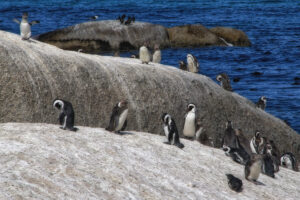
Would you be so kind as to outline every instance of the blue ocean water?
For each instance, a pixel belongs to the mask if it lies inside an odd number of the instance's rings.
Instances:
[[[11,32],[18,33],[20,28],[11,20],[16,17],[20,18],[23,11],[29,12],[31,20],[40,20],[41,24],[33,26],[33,35],[39,34],[60,28],[88,21],[90,16],[99,15],[99,20],[114,19],[121,14],[135,15],[137,21],[144,21],[163,25],[169,27],[178,25],[199,23],[209,28],[217,26],[233,27],[245,31],[252,43],[252,47],[216,47],[169,49],[163,50],[163,64],[178,66],[178,60],[185,60],[186,53],[191,53],[197,57],[200,64],[200,73],[208,76],[215,80],[216,75],[224,71],[232,78],[240,78],[240,82],[232,82],[233,89],[238,93],[255,102],[263,95],[268,98],[266,111],[290,123],[291,127],[300,133],[300,79],[300,59],[300,1],[278,0],[229,0],[225,1],[219,0],[194,0],[184,1],[166,0],[162,1],[130,0],[119,1],[113,0],[108,1],[98,0],[68,0],[64,1],[56,0],[6,0],[0,0],[0,29]],[[253,72],[261,72],[261,76],[253,76]],[[125,53],[120,55],[128,57],[129,53]]]

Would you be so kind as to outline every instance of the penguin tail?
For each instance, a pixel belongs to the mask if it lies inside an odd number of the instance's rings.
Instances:
[[[174,145],[181,149],[184,148],[184,144],[180,143],[177,143]]]

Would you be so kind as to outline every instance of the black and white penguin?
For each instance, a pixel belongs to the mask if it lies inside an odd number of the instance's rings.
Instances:
[[[273,143],[273,140],[268,140],[266,143],[265,147],[264,148],[264,154],[269,156],[272,161],[272,162],[274,169],[274,173],[278,172],[279,170],[280,160],[278,156],[279,155],[279,151],[277,150],[277,146],[276,148],[274,141]]]
[[[231,121],[227,121],[226,126],[226,127],[222,141],[222,146],[227,146],[231,148],[239,148],[239,143],[237,137],[235,133],[235,131],[232,126],[232,122]]]
[[[180,148],[182,148],[185,146],[181,143],[180,142],[179,135],[177,127],[175,122],[169,114],[165,113],[163,113],[162,116],[163,126],[164,132],[168,140],[168,141],[164,143],[174,145]]]
[[[185,116],[185,121],[183,131],[183,135],[188,138],[193,139],[194,139],[196,131],[196,107],[195,105],[191,103],[192,104],[188,104],[187,108],[187,112]]]
[[[252,154],[251,148],[250,147],[250,143],[248,139],[247,139],[243,133],[244,132],[240,129],[235,129],[235,135],[236,135],[239,142],[239,146],[243,147],[246,152],[250,155]]]
[[[277,164],[273,162],[271,149],[272,149],[270,144],[266,144],[267,147],[265,148],[267,149],[265,154],[263,155],[262,164],[262,173],[273,178],[275,178],[275,174],[274,176],[276,166],[274,165]]]
[[[121,101],[114,106],[110,119],[109,126],[105,129],[109,131],[113,131],[116,133],[120,133],[120,131],[124,131],[127,125],[128,106],[128,102],[126,101]]]
[[[74,127],[75,115],[72,104],[70,102],[60,99],[55,99],[53,102],[53,107],[54,107],[62,112],[60,113],[59,117],[59,121],[60,125],[62,125],[61,129],[65,130],[67,129],[73,131],[77,131],[78,129]]]
[[[250,156],[242,147],[240,148],[231,148],[228,146],[224,145],[223,148],[224,151],[226,156],[228,156],[232,158],[232,160],[243,165],[244,165],[250,160]]]
[[[126,20],[124,24],[126,25],[130,25],[131,23],[131,17],[129,16],[127,20]]]
[[[263,154],[264,152],[264,150],[266,142],[266,138],[262,137],[261,138],[261,133],[258,131],[256,131],[254,136],[250,141],[250,146],[252,153],[257,154]]]
[[[267,101],[267,98],[264,96],[262,96],[262,98],[261,96],[256,104],[256,107],[261,109],[264,110],[265,110]]]
[[[161,61],[161,50],[159,49],[159,45],[157,44],[155,44],[154,48],[154,52],[152,58],[152,62],[155,63],[160,63]]]
[[[198,119],[196,125],[196,129],[195,138],[197,142],[198,140],[201,144],[209,146],[214,146],[213,143],[213,142],[212,138],[207,135],[205,130],[200,119]]]
[[[100,17],[96,15],[91,17],[90,16],[90,20],[96,20]]]
[[[186,63],[183,61],[179,61],[179,69],[186,71],[188,71]]]
[[[262,164],[262,155],[256,154],[252,154],[251,157],[245,165],[244,171],[245,177],[247,180],[253,182],[253,183],[257,183],[257,180],[261,172]]]
[[[24,14],[23,12],[21,23],[18,19],[14,19],[15,22],[19,24],[20,24],[20,33],[23,40],[27,40],[30,39],[31,35],[31,27],[32,25],[40,23],[41,22],[37,21],[36,20],[29,23],[28,20],[28,14],[26,11]]]
[[[116,19],[120,21],[120,24],[123,24],[125,20],[126,15],[124,13],[120,18],[120,16]]]
[[[132,16],[131,19],[131,23],[134,23],[135,21],[135,16]]]
[[[198,73],[199,71],[199,64],[196,58],[196,57],[191,54],[187,54],[187,67],[189,72]]]
[[[151,58],[150,53],[147,47],[147,43],[144,43],[144,45],[140,47],[139,52],[139,58],[142,62],[142,64],[147,64],[149,63]]]
[[[243,184],[241,179],[240,181],[240,179],[236,177],[231,174],[226,174],[228,180],[228,184],[229,188],[237,192],[241,192],[242,190],[242,188]]]
[[[285,153],[281,156],[280,161],[281,166],[282,166],[295,171],[298,171],[298,167],[297,162],[295,156],[290,152],[286,152],[288,153]]]
[[[223,73],[219,74],[216,78],[217,81],[219,81],[222,88],[228,91],[233,91],[230,83],[230,80],[227,74],[226,73]]]

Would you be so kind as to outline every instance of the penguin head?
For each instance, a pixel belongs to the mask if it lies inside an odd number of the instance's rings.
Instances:
[[[185,62],[181,60],[179,62],[180,67],[181,66],[185,65]]]
[[[170,115],[166,113],[163,113],[162,116],[162,121],[166,124],[168,124],[170,119]]]
[[[221,82],[222,80],[222,76],[220,75],[219,74],[216,78],[217,81]]]
[[[189,104],[188,104],[187,108],[187,112],[193,111],[194,113],[196,111],[196,107],[195,104],[191,103]]]
[[[270,143],[267,143],[265,146],[265,153],[271,155],[272,155],[272,147]]]
[[[260,130],[259,132],[258,129],[255,133],[255,138],[260,138],[261,136]]]
[[[231,148],[229,146],[225,145],[224,144],[222,148],[226,155],[229,155]]]
[[[259,97],[261,98],[259,99],[265,103],[267,102],[267,98],[265,96],[261,96],[263,97]]]
[[[62,110],[64,106],[64,104],[63,100],[59,99],[55,99],[53,102],[53,107],[59,110]]]
[[[28,13],[26,12],[24,12],[22,16],[22,18],[27,20],[28,18]]]
[[[160,48],[159,49],[159,44],[155,44],[154,46],[154,50],[159,50]]]
[[[118,107],[122,108],[126,107],[125,108],[129,105],[128,104],[127,100],[124,100],[118,103]]]

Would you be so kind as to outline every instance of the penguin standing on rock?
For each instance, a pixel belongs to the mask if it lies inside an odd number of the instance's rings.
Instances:
[[[21,23],[18,19],[14,19],[15,22],[19,24],[20,24],[20,32],[22,39],[22,40],[26,40],[30,39],[31,35],[31,27],[32,25],[40,23],[39,21],[33,21],[29,23],[28,20],[28,14],[26,11],[24,14],[23,12]]]
[[[262,137],[261,138],[261,133],[258,131],[256,131],[254,136],[251,140],[250,142],[250,146],[252,153],[257,154],[263,154],[264,152],[264,150],[266,142],[266,138]]]
[[[195,73],[198,73],[199,71],[199,64],[196,58],[196,57],[191,54],[187,54],[187,65],[188,71]]]
[[[126,20],[124,24],[126,25],[130,25],[131,21],[131,17],[129,16],[127,20]]]
[[[127,125],[128,106],[128,102],[126,101],[121,101],[115,105],[112,111],[111,117],[110,119],[109,126],[105,129],[109,131],[113,131],[116,133],[120,133],[120,131],[124,131]]]
[[[235,136],[235,131],[232,126],[232,122],[230,121],[229,120],[226,124],[226,128],[224,133],[222,145],[224,146],[224,145],[229,147],[232,148],[239,148],[239,144],[236,134]]]
[[[227,74],[226,73],[223,73],[219,74],[216,78],[216,80],[220,82],[222,88],[228,91],[233,91],[230,83],[230,80]]]
[[[150,53],[147,47],[147,43],[143,43],[145,44],[141,47],[140,46],[139,54],[139,58],[142,62],[142,64],[148,64],[150,61],[150,57],[151,59]]]
[[[262,164],[262,155],[256,154],[252,154],[250,160],[246,163],[244,171],[245,174],[245,178],[249,181],[254,182],[252,183],[258,184],[257,180],[261,172]]]
[[[187,112],[185,116],[185,121],[184,125],[183,134],[186,138],[190,139],[194,139],[196,131],[196,106],[193,104],[188,104],[187,108]]]
[[[162,116],[163,126],[164,132],[168,140],[168,141],[164,143],[169,144],[177,146],[179,148],[184,148],[184,145],[181,143],[180,143],[178,130],[175,122],[174,119],[172,119],[170,115],[166,113],[163,113]]]
[[[153,56],[152,61],[154,63],[160,63],[161,61],[161,50],[159,49],[159,45],[157,44],[155,44]]]
[[[256,104],[256,107],[261,109],[264,110],[265,110],[267,101],[267,98],[264,96],[260,97],[260,98]]]
[[[297,162],[295,156],[290,152],[286,152],[288,153],[285,153],[281,156],[280,161],[281,166],[285,167],[289,169],[291,169],[295,171],[298,171],[298,167]]]
[[[74,127],[75,114],[73,108],[72,104],[70,102],[60,99],[55,99],[53,102],[53,107],[54,107],[62,112],[60,113],[59,117],[59,121],[60,125],[62,125],[61,129],[65,130],[67,129],[73,131],[77,131],[78,129]]]
[[[241,192],[242,190],[243,183],[242,182],[239,178],[236,177],[231,174],[226,174],[228,181],[228,186],[233,190],[237,192]]]

